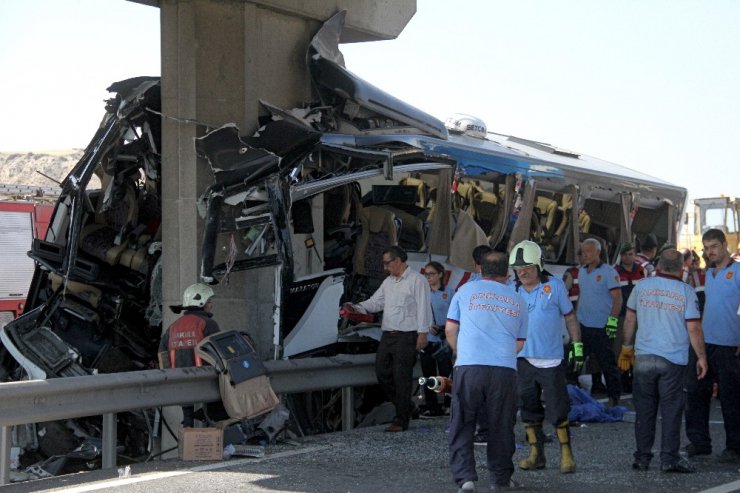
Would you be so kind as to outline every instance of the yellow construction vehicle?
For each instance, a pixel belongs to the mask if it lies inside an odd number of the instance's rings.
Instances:
[[[701,239],[704,232],[713,228],[721,229],[725,233],[730,253],[737,255],[740,249],[740,198],[728,197],[722,195],[718,197],[694,199],[694,208],[693,217],[689,217],[692,213],[687,211],[686,224],[690,227],[693,221],[693,228],[688,229],[687,234],[682,235],[682,246],[693,249],[701,255],[703,248]]]

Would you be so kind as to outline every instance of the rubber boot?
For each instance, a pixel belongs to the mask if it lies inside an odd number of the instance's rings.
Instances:
[[[544,450],[544,437],[542,427],[542,422],[525,424],[525,429],[528,443],[530,444],[530,456],[519,461],[519,467],[523,470],[532,470],[545,468],[546,460]]]
[[[576,469],[576,465],[570,444],[569,422],[566,421],[557,426],[556,431],[557,436],[560,443],[561,453],[560,473],[573,473]]]

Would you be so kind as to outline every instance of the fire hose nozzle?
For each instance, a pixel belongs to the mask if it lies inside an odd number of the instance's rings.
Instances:
[[[449,393],[452,389],[452,380],[449,378],[441,376],[433,376],[429,377],[423,377],[419,378],[418,382],[420,386],[425,386],[429,389],[434,391],[438,393]]]

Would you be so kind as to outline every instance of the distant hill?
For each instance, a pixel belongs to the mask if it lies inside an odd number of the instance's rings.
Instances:
[[[0,184],[15,184],[57,188],[57,182],[61,182],[72,168],[79,160],[83,153],[83,149],[71,149],[73,150],[26,152],[0,152]],[[46,177],[39,173],[46,175],[51,178]]]

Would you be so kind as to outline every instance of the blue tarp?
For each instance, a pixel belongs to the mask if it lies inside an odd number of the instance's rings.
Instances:
[[[589,393],[582,389],[574,385],[567,385],[571,408],[568,418],[570,422],[617,422],[622,421],[627,408],[622,406],[615,406],[607,409],[603,404],[593,399]]]

